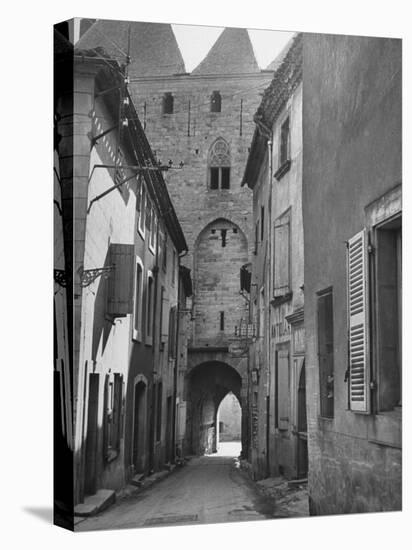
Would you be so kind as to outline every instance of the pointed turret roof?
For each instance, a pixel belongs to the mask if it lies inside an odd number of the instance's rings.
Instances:
[[[130,28],[130,54],[131,62],[129,66],[129,76],[166,76],[186,72],[183,59],[174,34],[170,24],[105,20],[98,20],[89,28],[76,44],[76,48],[85,50],[97,47],[103,47],[106,52],[121,63],[124,63],[128,48],[129,26]]]
[[[230,28],[225,28],[205,58],[192,72],[193,75],[222,74],[236,74],[255,73],[260,72],[249,36],[246,29]]]

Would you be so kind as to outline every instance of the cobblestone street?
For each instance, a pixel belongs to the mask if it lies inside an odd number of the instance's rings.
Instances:
[[[220,443],[218,454],[194,458],[184,467],[176,470],[168,477],[149,489],[141,491],[120,500],[108,510],[96,516],[80,522],[76,527],[76,531],[157,526],[179,524],[212,523],[259,520],[273,517],[273,507],[271,500],[261,495],[255,485],[239,467],[239,462],[235,456],[240,448],[239,443]]]

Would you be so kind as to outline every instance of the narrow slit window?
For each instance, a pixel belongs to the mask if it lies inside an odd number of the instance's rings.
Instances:
[[[172,114],[174,109],[174,99],[172,93],[168,92],[164,94],[163,99],[163,114]]]
[[[213,92],[211,96],[210,111],[216,113],[221,112],[221,95],[219,91],[213,91]]]
[[[222,229],[221,232],[221,239],[222,247],[226,247],[227,241],[227,231],[226,229]]]
[[[221,311],[220,314],[220,331],[224,331],[225,328],[224,327],[225,322],[224,315],[224,311]]]

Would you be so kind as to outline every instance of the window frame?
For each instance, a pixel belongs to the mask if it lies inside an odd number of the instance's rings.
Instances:
[[[136,268],[135,272],[134,281],[134,290],[133,297],[134,295],[133,314],[133,340],[140,342],[142,341],[142,322],[143,312],[142,303],[143,293],[144,271],[144,266],[142,261],[140,257],[136,255],[135,264]],[[137,289],[137,279],[138,269],[140,269],[140,281],[139,296],[136,295]],[[137,329],[136,326],[136,307],[138,310],[137,321]]]
[[[146,214],[147,196],[147,192],[144,180],[142,177],[141,181],[141,185],[139,190],[140,196],[139,202],[140,204],[140,208],[137,227],[140,234],[144,241],[146,232]]]
[[[208,156],[207,175],[207,188],[211,191],[227,191],[231,189],[231,167],[232,163],[230,147],[229,143],[223,137],[218,137],[212,144],[209,150]],[[220,143],[225,144],[224,152],[221,151],[215,152],[215,147]],[[212,177],[212,173],[217,170],[217,187],[212,187],[212,181],[216,181],[216,176]],[[227,171],[227,177],[223,178],[224,171]],[[226,182],[224,188],[223,185],[224,181]]]
[[[152,254],[155,254],[157,237],[156,233],[157,229],[157,224],[158,222],[155,210],[152,204],[150,207],[151,210],[150,225],[149,233],[150,232],[148,244],[148,247]]]
[[[283,117],[281,118],[278,129],[278,147],[277,152],[278,156],[277,161],[277,165],[278,167],[274,175],[274,176],[279,182],[283,176],[288,172],[291,166],[291,122],[291,116],[290,109],[287,109]],[[284,145],[283,134],[283,129],[286,123],[288,123],[288,128],[286,148],[286,158],[283,158],[282,154]]]
[[[147,279],[146,292],[146,302],[145,333],[145,344],[151,346],[153,343],[153,332],[154,310],[154,276],[152,270],[147,270],[147,274],[146,279]]]

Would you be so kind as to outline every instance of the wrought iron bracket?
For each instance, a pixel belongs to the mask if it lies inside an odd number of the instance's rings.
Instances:
[[[93,137],[91,136],[90,135],[91,142],[91,146],[90,148],[92,149],[100,139],[112,131],[118,128],[118,124],[117,124],[113,126],[104,131],[98,135]]]
[[[66,287],[68,283],[65,270],[58,269],[54,269],[54,281],[62,287]]]
[[[88,286],[95,281],[98,277],[103,276],[104,278],[108,278],[111,272],[114,268],[114,265],[111,266],[91,269],[86,269],[86,270],[81,267],[77,270],[80,277],[80,281],[83,288]]]

